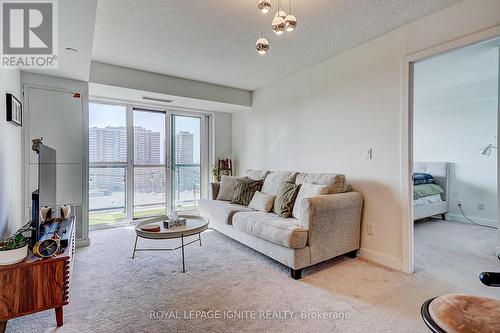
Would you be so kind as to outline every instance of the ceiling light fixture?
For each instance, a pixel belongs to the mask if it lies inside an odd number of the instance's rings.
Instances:
[[[294,31],[297,26],[297,20],[295,16],[293,15],[292,14],[291,4],[291,0],[289,0],[289,15],[285,17],[285,22],[286,30],[287,32],[291,32]]]
[[[278,0],[277,9],[276,13],[272,21],[272,28],[273,32],[277,35],[282,35],[286,31],[291,32],[295,30],[297,26],[297,20],[295,16],[290,13],[292,13],[291,0],[289,0],[289,15],[287,15],[285,11],[282,10],[281,5],[281,0]],[[261,36],[257,40],[255,45],[256,51],[261,55],[265,55],[269,50],[269,43],[262,33]],[[271,8],[271,0],[260,0],[258,3],[258,9],[263,13],[268,13]]]
[[[281,10],[281,7],[280,0],[278,0],[278,9],[276,14],[272,22],[272,29],[275,33],[277,35],[282,35],[285,31],[286,26],[285,24],[285,20],[286,14],[285,12]]]
[[[260,13],[266,14],[269,12],[272,6],[271,1],[267,0],[260,0],[258,4],[258,9],[262,12]]]
[[[264,37],[263,33],[261,33],[261,37],[257,39],[256,44],[256,50],[259,55],[265,55],[269,50],[269,45],[268,40]]]

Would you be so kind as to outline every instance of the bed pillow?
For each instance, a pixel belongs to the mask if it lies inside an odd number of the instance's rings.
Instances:
[[[272,195],[265,194],[259,191],[256,191],[249,205],[249,209],[250,208],[267,213],[271,211],[273,206],[274,202],[276,196]]]
[[[425,173],[414,173],[413,176],[413,181],[414,185],[427,184],[429,184],[434,183],[434,179],[432,175]]]
[[[219,200],[227,201],[231,201],[233,197],[236,184],[238,178],[233,176],[229,176],[223,175],[221,179],[221,181],[219,191],[216,199]]]
[[[422,184],[418,185],[415,185],[413,191],[413,199],[419,199],[428,196],[445,193],[444,192],[444,191],[439,185],[433,184]]]

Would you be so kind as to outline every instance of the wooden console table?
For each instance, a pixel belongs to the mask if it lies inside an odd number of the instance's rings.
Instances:
[[[8,320],[13,318],[38,312],[50,309],[55,309],[56,321],[58,327],[63,326],[63,306],[69,304],[69,285],[75,247],[75,217],[71,217],[71,236],[64,252],[54,257],[46,259],[37,258],[30,250],[27,258],[21,263],[5,266],[0,266],[0,333],[4,332]]]

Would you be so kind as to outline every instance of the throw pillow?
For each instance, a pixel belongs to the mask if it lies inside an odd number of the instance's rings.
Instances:
[[[231,202],[233,204],[237,204],[241,205],[248,206],[255,193],[256,192],[261,190],[263,182],[262,180],[254,180],[248,177],[243,177],[238,179]]]
[[[294,218],[299,218],[300,214],[300,209],[301,203],[303,199],[320,195],[328,194],[331,186],[329,185],[318,185],[306,182],[302,184],[302,185],[298,193],[294,206],[292,214]]]
[[[266,212],[266,213],[271,211],[273,206],[274,202],[276,196],[272,195],[265,194],[259,191],[256,191],[249,205],[249,207],[259,211]]]
[[[292,216],[293,206],[300,188],[300,184],[297,185],[289,182],[284,182],[281,186],[278,191],[274,204],[273,212],[280,216],[284,218],[288,218]]]
[[[227,201],[231,201],[233,197],[237,181],[238,178],[233,176],[227,176],[223,175],[221,179],[221,181],[219,191],[216,199],[219,200]]]
[[[286,182],[295,183],[295,178],[297,174],[296,172],[271,172],[265,177],[264,182],[262,189],[263,193],[272,195],[276,195],[282,184],[282,183]]]

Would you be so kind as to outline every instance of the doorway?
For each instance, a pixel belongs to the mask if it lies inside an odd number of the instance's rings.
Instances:
[[[468,256],[478,267],[469,267],[472,271],[484,269],[491,261],[496,264],[495,254],[498,250],[498,160],[497,156],[498,138],[498,109],[500,37],[447,51],[421,56],[410,62],[409,109],[409,156],[408,163],[409,177],[408,181],[409,205],[409,245],[405,268],[409,272],[426,270],[425,265],[445,274],[453,274],[454,258],[462,260]]]
[[[168,214],[172,210],[192,211],[196,209],[197,203],[205,186],[204,180],[208,179],[208,155],[208,137],[209,115],[191,112],[167,110],[125,104],[91,101],[89,105],[89,222],[91,229],[121,225],[136,220]]]

